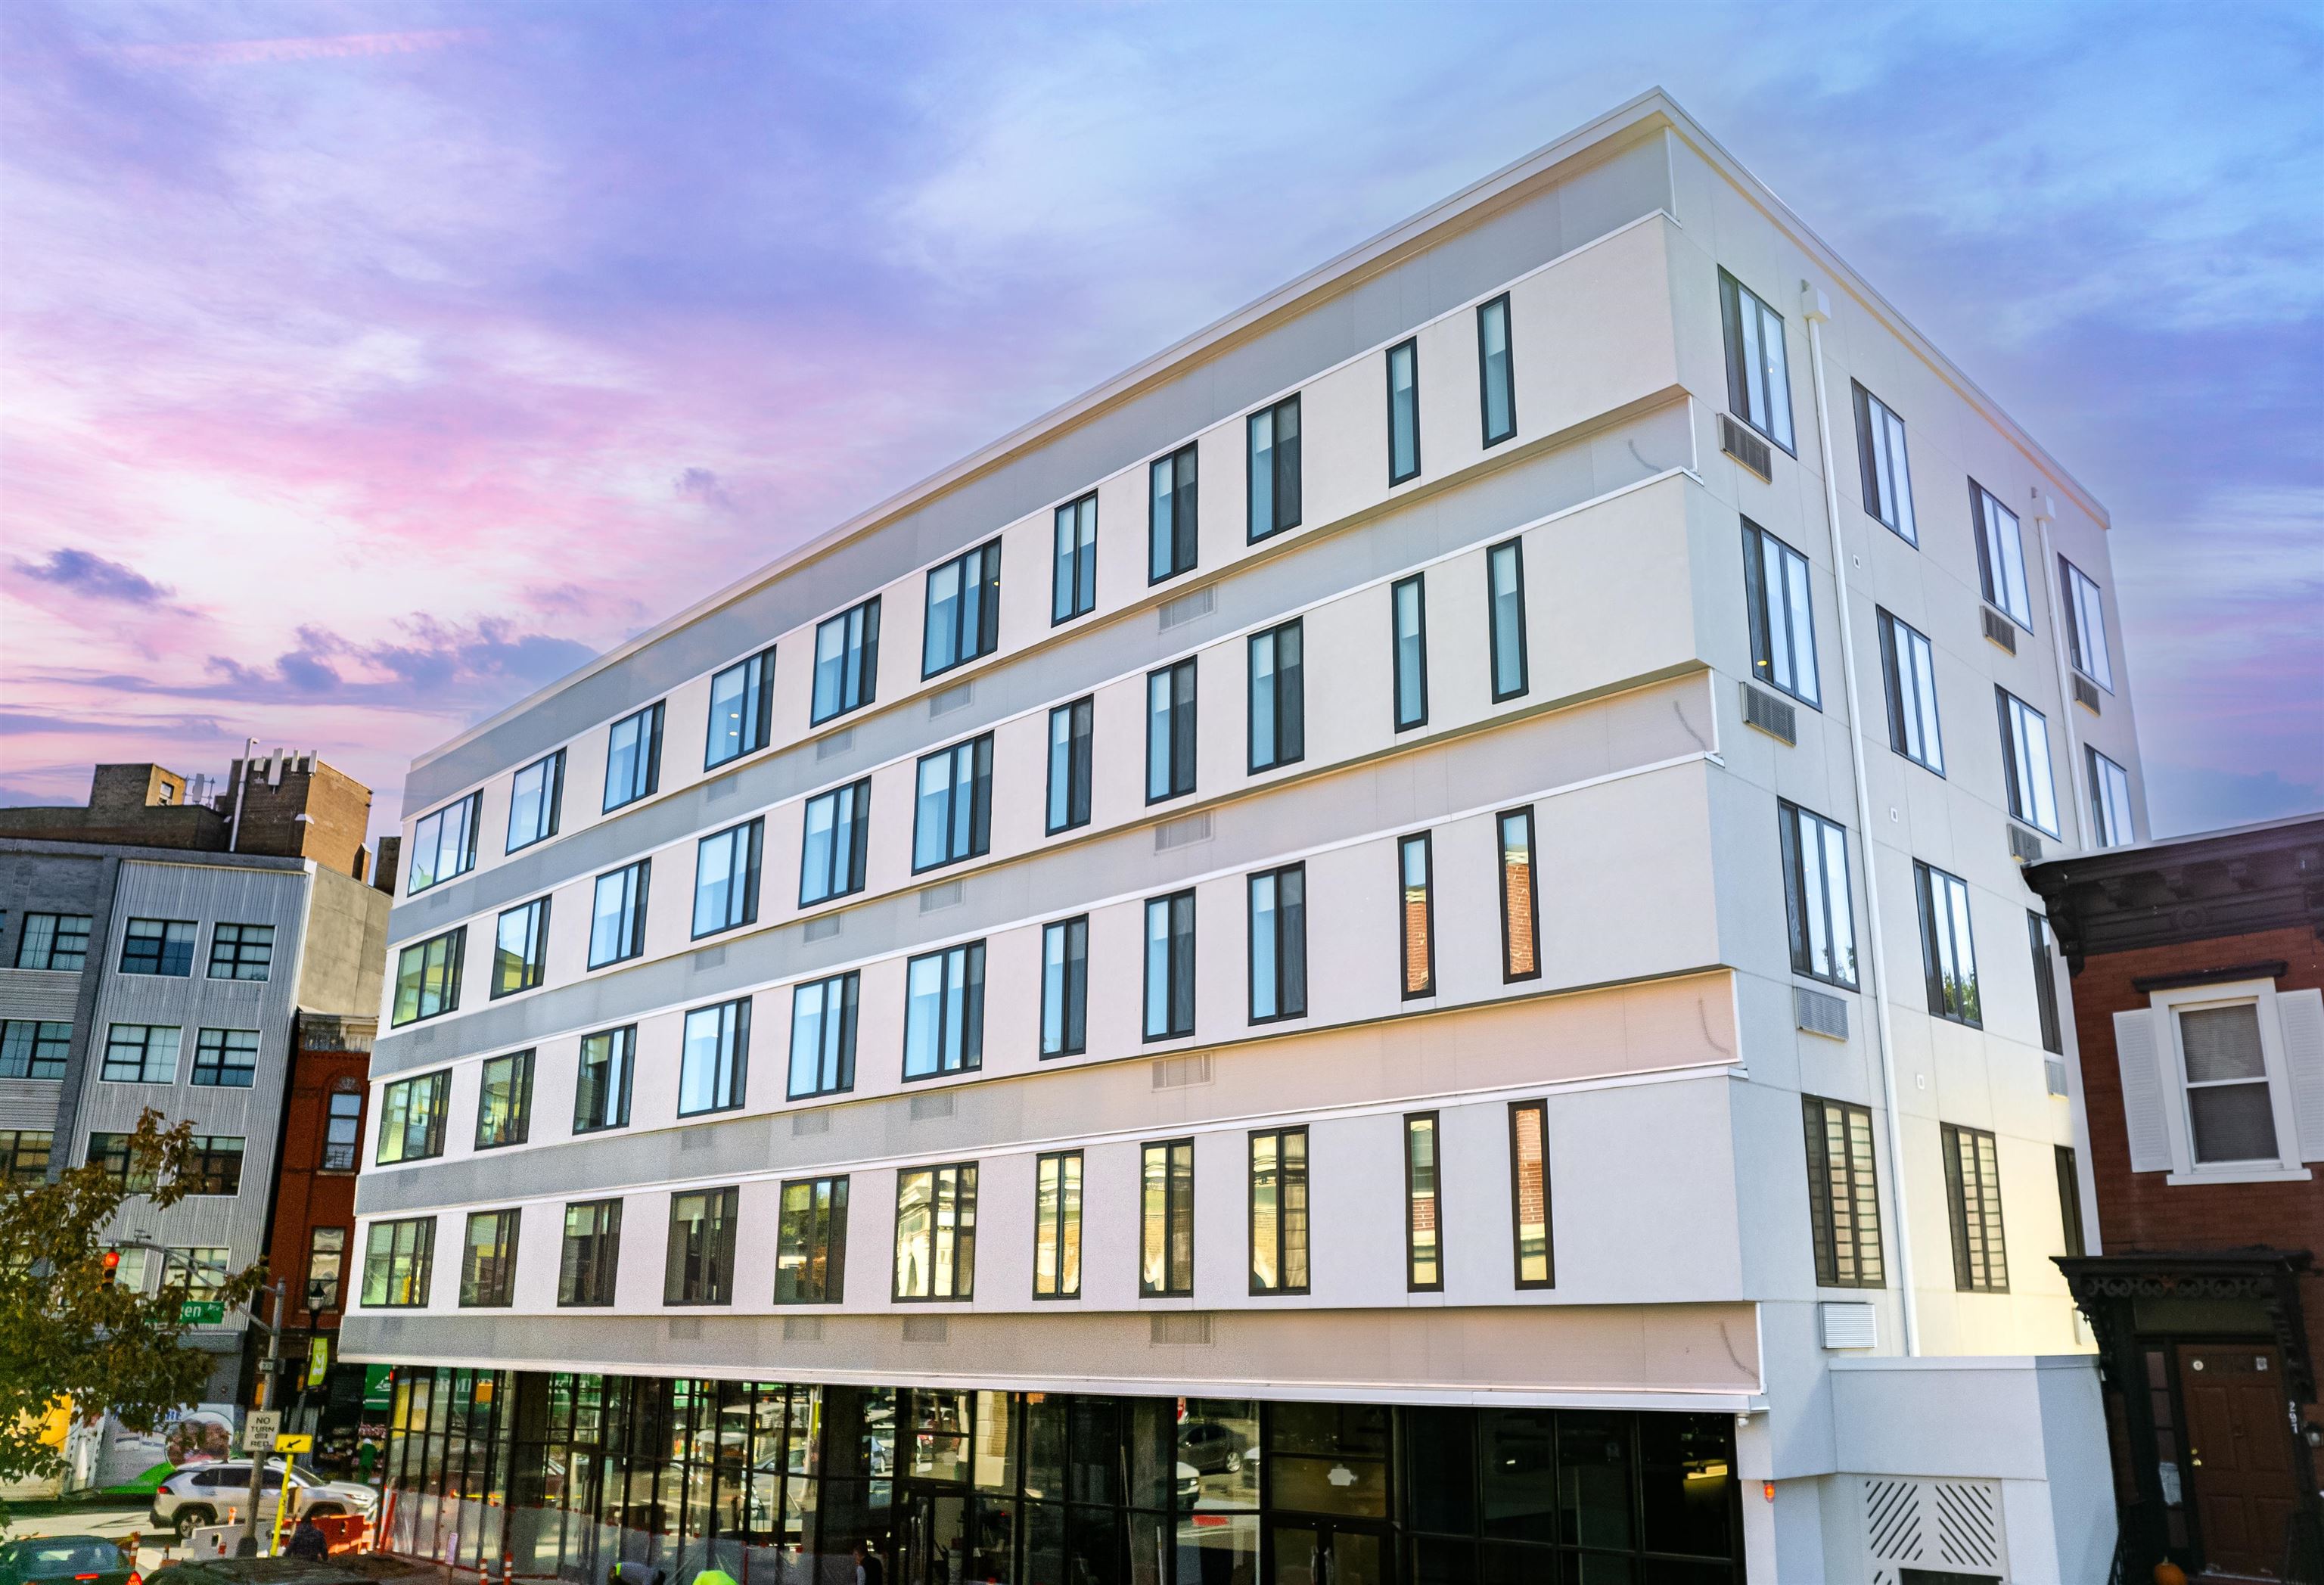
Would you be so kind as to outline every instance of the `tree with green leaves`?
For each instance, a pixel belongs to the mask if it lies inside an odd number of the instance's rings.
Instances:
[[[65,1469],[62,1450],[45,1443],[41,1433],[61,1402],[78,1421],[92,1424],[107,1413],[133,1432],[150,1433],[165,1415],[198,1399],[217,1359],[213,1354],[183,1343],[180,1313],[190,1273],[166,1267],[160,1291],[149,1294],[116,1281],[107,1254],[120,1248],[114,1224],[125,1201],[140,1197],[157,1210],[174,1204],[193,1189],[198,1170],[190,1121],[165,1127],[160,1113],[148,1108],[128,1141],[126,1172],[99,1162],[68,1169],[51,1180],[0,1185],[0,1482],[56,1477]],[[245,1302],[263,1280],[263,1266],[253,1266],[202,1295],[235,1305]]]

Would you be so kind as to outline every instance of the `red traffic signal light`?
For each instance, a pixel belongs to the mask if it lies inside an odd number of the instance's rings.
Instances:
[[[106,1250],[102,1258],[103,1280],[105,1286],[109,1286],[115,1285],[122,1254],[116,1249]]]

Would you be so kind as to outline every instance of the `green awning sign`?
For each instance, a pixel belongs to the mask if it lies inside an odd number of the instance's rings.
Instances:
[[[224,1324],[226,1306],[222,1300],[189,1300],[181,1301],[178,1322],[182,1326],[216,1326]]]
[[[392,1366],[380,1364],[371,1364],[364,1367],[363,1407],[367,1410],[387,1411],[392,1406],[392,1396],[390,1378]]]

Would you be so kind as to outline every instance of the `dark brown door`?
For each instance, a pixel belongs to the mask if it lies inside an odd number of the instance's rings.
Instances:
[[[2270,1344],[2184,1345],[2178,1350],[2191,1488],[2206,1566],[2212,1572],[2273,1579],[2281,1566],[2287,1522],[2298,1501],[2280,1353]]]

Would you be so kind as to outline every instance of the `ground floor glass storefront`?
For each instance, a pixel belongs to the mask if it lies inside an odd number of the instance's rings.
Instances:
[[[1304,1404],[398,1368],[386,1461],[386,1545],[460,1567],[604,1584],[617,1562],[685,1585],[713,1566],[747,1585],[853,1585],[857,1543],[884,1559],[896,1585],[1734,1585],[1743,1578],[1730,1415]]]

